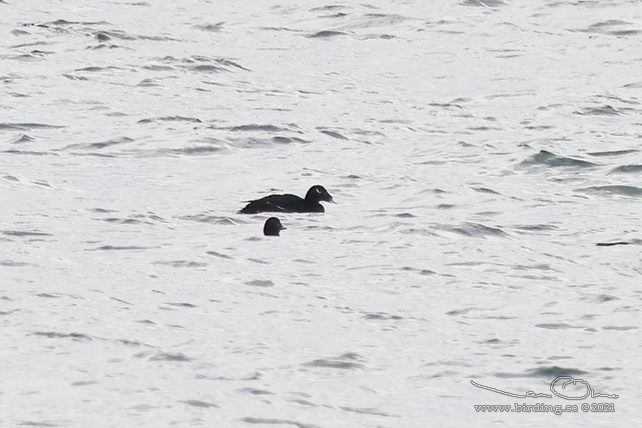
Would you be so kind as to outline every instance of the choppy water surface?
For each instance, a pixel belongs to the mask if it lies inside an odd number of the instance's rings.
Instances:
[[[405,427],[490,425],[523,426],[640,426],[641,250],[642,152],[641,2],[617,1],[311,2],[172,2],[0,0],[0,308],[1,334],[0,424],[62,427],[185,426]],[[244,216],[237,213],[247,200],[278,192],[302,194],[313,184],[323,184],[336,199],[323,214],[280,214],[286,229],[278,239],[261,236],[265,215]],[[546,393],[556,376],[580,377],[599,393],[617,394],[619,398],[515,398],[472,385],[470,381],[517,394]],[[615,412],[475,412],[474,404],[610,404]]]

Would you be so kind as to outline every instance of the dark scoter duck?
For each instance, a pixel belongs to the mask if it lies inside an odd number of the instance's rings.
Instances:
[[[332,197],[323,186],[317,185],[310,188],[304,199],[292,194],[274,195],[267,196],[250,202],[247,206],[240,210],[240,213],[247,214],[254,214],[262,212],[296,212],[300,213],[315,212],[325,212],[324,207],[318,202],[323,201],[333,202]]]
[[[263,231],[265,236],[280,236],[280,231],[286,229],[281,223],[279,219],[275,217],[271,217],[266,220]]]

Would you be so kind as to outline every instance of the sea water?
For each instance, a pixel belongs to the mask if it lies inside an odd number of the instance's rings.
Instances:
[[[640,228],[642,109],[641,2],[607,0],[520,2],[494,0],[359,2],[104,1],[0,0],[0,244],[0,426],[120,427],[211,426],[377,427],[482,426],[636,427],[640,425],[642,235]],[[263,221],[273,214],[239,215],[246,201],[275,193],[303,194],[319,183],[336,199],[323,214],[277,214],[286,228],[278,238],[262,236]]]

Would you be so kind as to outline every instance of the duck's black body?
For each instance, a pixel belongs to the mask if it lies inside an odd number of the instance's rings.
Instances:
[[[267,196],[250,202],[247,206],[240,210],[240,213],[247,214],[255,214],[263,212],[294,212],[301,213],[318,212],[322,213],[325,212],[324,207],[318,202],[323,201],[333,202],[332,197],[323,186],[317,185],[310,188],[304,199],[292,194],[274,195]]]
[[[275,217],[271,217],[266,220],[263,231],[265,236],[280,236],[280,231],[286,229],[281,223],[279,219]]]

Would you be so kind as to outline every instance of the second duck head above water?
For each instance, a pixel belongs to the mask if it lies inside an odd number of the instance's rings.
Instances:
[[[281,223],[279,219],[275,217],[271,217],[266,220],[263,231],[265,236],[280,236],[280,231],[286,229]]]
[[[289,194],[271,195],[252,201],[239,212],[245,214],[255,214],[263,212],[294,212],[298,213],[319,212],[325,212],[324,207],[318,202],[322,201],[333,202],[332,197],[323,186],[315,185],[310,188],[304,198],[295,195]]]

